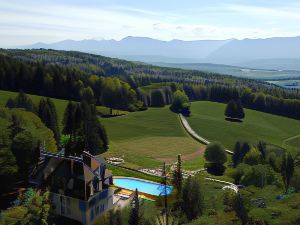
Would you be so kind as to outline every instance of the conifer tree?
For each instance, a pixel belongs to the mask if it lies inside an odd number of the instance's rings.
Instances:
[[[178,156],[176,168],[174,171],[173,176],[173,181],[174,185],[177,190],[178,195],[180,195],[182,190],[182,184],[183,180],[181,164],[181,155],[179,154]]]
[[[241,156],[241,144],[238,140],[235,145],[232,157],[233,166],[235,167],[242,161]]]
[[[55,139],[58,145],[60,138],[59,128],[58,125],[57,114],[55,106],[51,99],[49,98],[46,99],[42,98],[39,103],[38,110],[38,115],[42,121],[47,127],[53,131]]]
[[[129,222],[128,220],[129,225],[140,225],[141,221],[140,212],[140,205],[138,195],[138,191],[136,188],[135,194],[132,201],[132,206],[129,216]]]
[[[285,153],[282,157],[281,169],[281,173],[283,180],[283,181],[285,188],[285,192],[287,193],[290,183],[290,181],[294,173],[294,161],[290,153]]]

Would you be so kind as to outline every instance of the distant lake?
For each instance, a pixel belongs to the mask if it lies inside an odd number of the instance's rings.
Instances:
[[[269,83],[277,85],[283,87],[287,88],[291,88],[300,89],[300,79],[298,80],[287,80],[271,81],[266,81]]]

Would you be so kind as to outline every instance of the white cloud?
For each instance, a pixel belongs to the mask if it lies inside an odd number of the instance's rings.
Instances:
[[[102,6],[92,7],[73,5],[68,5],[61,3],[42,3],[38,4],[33,0],[29,0],[20,5],[20,1],[11,0],[9,1],[0,1],[0,42],[2,47],[29,44],[40,41],[47,42],[52,42],[67,39],[79,40],[98,37],[120,39],[126,36],[146,36],[163,40],[178,39],[190,40],[209,39],[250,38],[258,37],[289,36],[296,35],[297,29],[288,28],[296,21],[298,25],[300,21],[300,6],[295,7],[277,8],[270,8],[254,6],[238,5],[227,5],[223,8],[213,10],[211,7],[205,15],[196,11],[190,14],[180,14],[180,12],[175,13],[141,9],[132,7],[116,6]],[[241,17],[254,18],[264,22],[259,23],[253,23],[248,26],[237,23],[238,19],[234,21],[225,18],[221,12],[236,14],[237,18]],[[212,22],[207,20],[207,13],[215,13],[211,15],[218,22]],[[290,24],[283,27],[278,26],[285,21],[290,21]],[[222,15],[218,19],[218,12]]]

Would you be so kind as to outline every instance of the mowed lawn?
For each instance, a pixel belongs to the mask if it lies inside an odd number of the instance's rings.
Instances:
[[[282,146],[284,140],[290,137],[300,134],[300,121],[280,116],[259,112],[254,110],[244,109],[246,117],[242,123],[225,121],[224,116],[224,112],[226,105],[221,103],[218,103],[202,101],[203,102],[193,102],[191,108],[192,115],[188,119],[191,126],[198,134],[211,141],[218,141],[224,144],[228,149],[233,149],[236,140],[247,141],[254,143],[260,140],[263,140],[269,143]]]
[[[167,106],[163,108],[150,108],[145,111],[131,113],[125,116],[110,118],[102,118],[101,121],[106,128],[110,142],[110,148],[106,155],[123,156],[127,162],[127,165],[133,167],[153,167],[162,165],[163,158],[172,158],[176,159],[177,154],[189,154],[198,150],[202,146],[200,144],[190,137],[187,134],[181,125],[177,114],[171,112]]]

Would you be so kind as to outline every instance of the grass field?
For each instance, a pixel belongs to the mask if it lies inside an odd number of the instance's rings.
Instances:
[[[300,134],[300,121],[284,117],[273,115],[252,110],[245,109],[246,118],[242,123],[225,121],[224,116],[225,104],[209,102],[202,101],[204,102],[193,102],[191,108],[192,115],[188,119],[191,126],[198,134],[211,141],[218,141],[224,144],[226,148],[232,149],[237,140],[248,141],[254,143],[260,140],[263,140],[269,143],[281,146],[284,140],[290,137]]]
[[[168,107],[163,108],[151,108],[146,111],[131,113],[125,116],[110,118],[104,118],[100,120],[106,128],[110,141],[110,148],[107,155],[123,156],[128,163],[127,166],[136,167],[153,167],[160,166],[163,160],[158,160],[161,159],[176,158],[177,154],[189,154],[198,150],[202,146],[186,134],[180,123],[178,116],[170,111]],[[194,159],[195,164],[199,162]]]
[[[296,135],[298,136],[291,137],[283,141],[283,145],[285,146],[289,146],[293,148],[300,149],[300,135]]]
[[[56,99],[52,99],[56,107],[57,112],[59,121],[62,121],[64,111],[68,102],[67,100]],[[18,92],[13,92],[0,90],[0,106],[5,106],[6,102],[9,98],[14,98],[17,96]],[[35,104],[38,104],[42,96],[32,95],[28,95]]]

